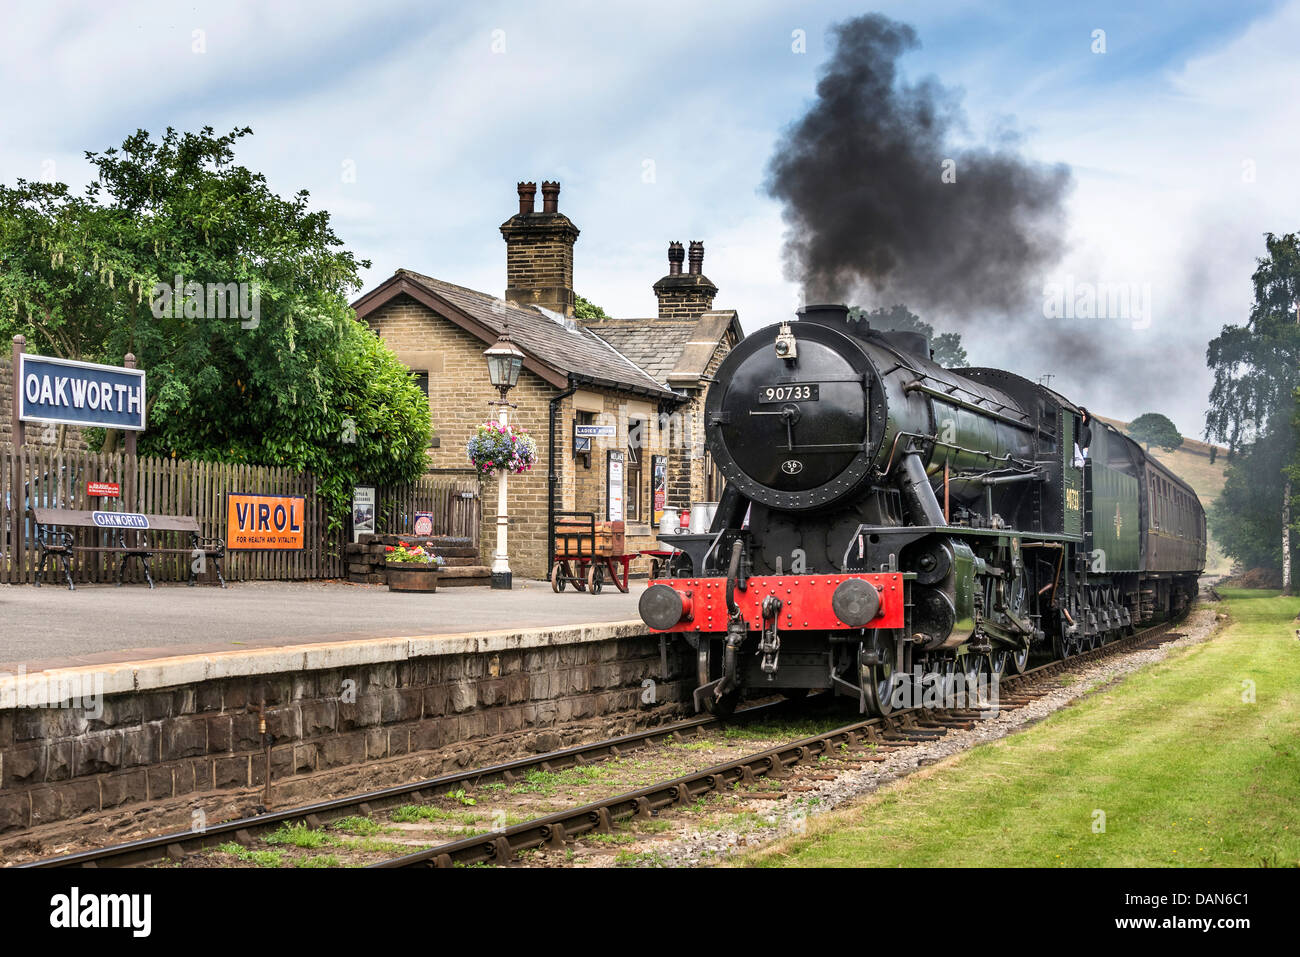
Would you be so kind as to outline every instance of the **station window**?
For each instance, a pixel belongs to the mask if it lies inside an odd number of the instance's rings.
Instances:
[[[575,459],[581,462],[586,470],[591,468],[591,457],[592,441],[591,437],[578,438],[575,433],[574,446]],[[591,412],[578,410],[575,417],[575,425],[594,425],[595,414]]]
[[[625,471],[625,517],[628,523],[642,522],[642,500],[643,496],[642,483],[642,453],[645,442],[646,424],[644,420],[636,419],[629,419]]]
[[[416,385],[427,398],[429,395],[429,375],[428,371],[413,371],[411,374],[412,379]]]

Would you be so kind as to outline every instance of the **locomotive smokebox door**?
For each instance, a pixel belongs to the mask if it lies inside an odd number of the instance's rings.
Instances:
[[[771,339],[754,335],[741,341],[723,360],[707,398],[706,407],[709,446],[724,477],[746,498],[772,508],[793,511],[823,510],[854,496],[864,484],[884,433],[885,407],[874,363],[847,330],[807,321],[796,322],[788,344],[797,336],[797,360],[780,356]],[[783,333],[778,333],[775,345],[781,345]]]

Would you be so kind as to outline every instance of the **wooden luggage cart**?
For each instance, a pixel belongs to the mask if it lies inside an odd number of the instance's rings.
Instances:
[[[607,577],[622,592],[628,592],[628,567],[631,561],[639,556],[639,552],[627,553],[623,521],[597,522],[593,512],[555,512],[555,549],[550,576],[551,588],[559,594],[569,583],[578,591],[599,594]]]

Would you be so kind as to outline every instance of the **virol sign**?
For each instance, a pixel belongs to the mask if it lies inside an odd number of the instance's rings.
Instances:
[[[305,498],[301,497],[233,493],[228,496],[228,510],[226,544],[229,549],[265,549],[296,550],[304,548]]]

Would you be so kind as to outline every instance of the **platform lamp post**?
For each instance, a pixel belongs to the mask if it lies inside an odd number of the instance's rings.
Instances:
[[[490,381],[500,394],[500,400],[488,403],[499,407],[498,421],[503,426],[508,426],[507,410],[518,407],[507,401],[507,393],[517,384],[524,356],[522,352],[511,342],[507,331],[504,327],[497,341],[483,353],[488,365]],[[512,589],[512,573],[508,564],[507,545],[508,518],[507,513],[507,495],[508,473],[503,469],[498,475],[497,529],[496,551],[491,570],[491,588],[496,589]]]

